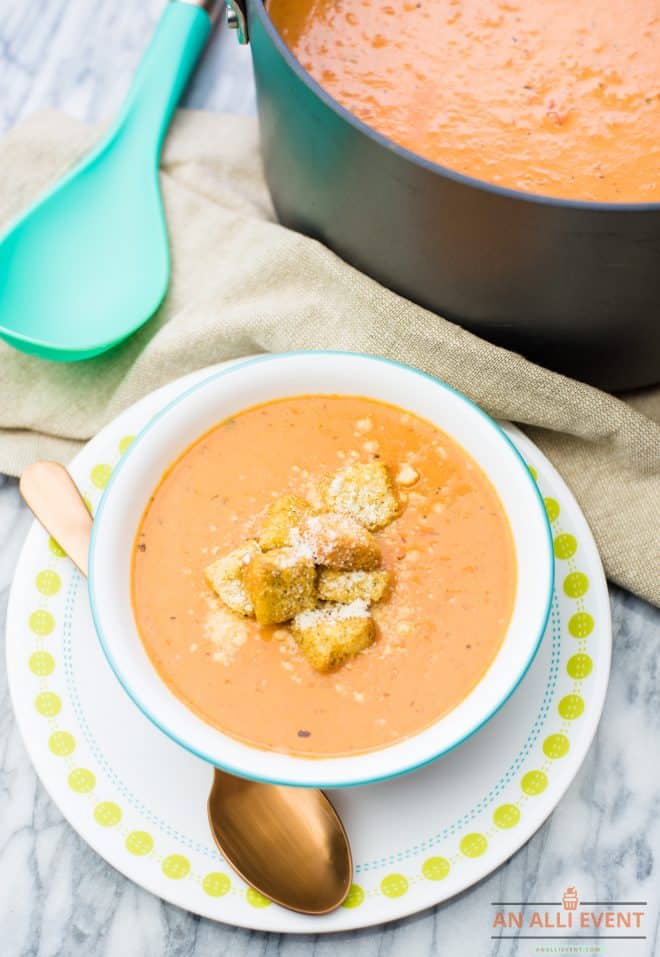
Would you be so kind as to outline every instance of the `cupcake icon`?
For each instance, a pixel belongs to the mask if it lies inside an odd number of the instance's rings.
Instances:
[[[579,898],[575,887],[571,886],[568,887],[563,895],[563,906],[566,911],[574,911],[577,909]]]

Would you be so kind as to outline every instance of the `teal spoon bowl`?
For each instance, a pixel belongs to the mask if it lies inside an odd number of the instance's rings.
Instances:
[[[68,361],[87,359],[115,346],[146,322],[159,306],[168,288],[170,269],[169,246],[158,173],[161,148],[172,114],[212,28],[211,16],[203,4],[173,0],[166,6],[119,117],[93,151],[10,227],[0,241],[0,336],[17,349],[46,359]]]

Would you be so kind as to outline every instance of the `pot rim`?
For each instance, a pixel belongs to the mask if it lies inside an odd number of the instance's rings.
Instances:
[[[249,0],[246,4],[248,14],[255,12],[271,41],[286,63],[315,96],[352,127],[376,143],[398,156],[434,174],[445,177],[465,186],[500,197],[520,202],[530,202],[536,205],[557,207],[563,209],[603,213],[623,212],[628,213],[660,213],[660,202],[644,203],[622,203],[567,199],[503,187],[457,171],[427,159],[398,144],[365,123],[335,99],[307,72],[282,39],[267,11],[265,0]]]

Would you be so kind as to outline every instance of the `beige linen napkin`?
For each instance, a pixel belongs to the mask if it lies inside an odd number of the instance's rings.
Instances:
[[[181,111],[168,138],[162,162],[162,180],[173,255],[172,284],[166,300],[154,318],[130,340],[110,354],[78,364],[56,364],[24,356],[0,342],[0,471],[16,475],[35,458],[50,457],[65,461],[102,426],[140,396],[182,374],[224,359],[265,351],[328,348],[367,352],[395,358],[422,368],[464,392],[494,416],[518,422],[558,468],[577,497],[592,527],[610,579],[660,605],[658,512],[660,503],[660,389],[624,401],[536,366],[517,355],[494,346],[390,292],[348,266],[321,245],[276,224],[259,165],[256,123],[252,119]],[[94,130],[63,116],[50,113],[33,118],[0,143],[0,228],[68,167],[95,138]],[[39,265],[35,262],[35,282],[39,282]]]

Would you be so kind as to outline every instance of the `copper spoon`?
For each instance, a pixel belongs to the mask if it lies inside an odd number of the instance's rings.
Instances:
[[[328,798],[319,790],[272,785],[241,779],[216,768],[208,801],[208,817],[213,838],[223,856],[243,879],[262,894],[284,907],[301,913],[317,915],[328,913],[341,905],[351,887],[352,861],[350,848],[344,827]],[[62,547],[83,575],[87,575],[92,518],[70,474],[63,466],[53,462],[37,462],[27,468],[20,478],[20,490],[23,498],[37,519]]]

